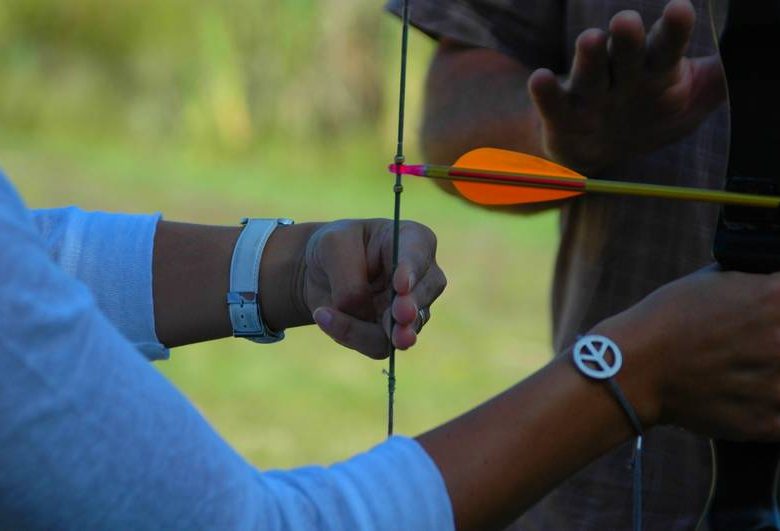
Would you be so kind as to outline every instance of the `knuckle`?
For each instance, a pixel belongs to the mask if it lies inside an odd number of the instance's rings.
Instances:
[[[436,250],[438,244],[438,240],[436,235],[434,231],[428,226],[422,225],[425,234],[429,241],[431,246],[434,251]]]
[[[436,284],[436,296],[440,295],[446,288],[448,284],[448,279],[443,271],[440,267],[436,266],[435,274]]]
[[[409,220],[401,221],[401,228],[405,230],[413,230],[418,232],[422,236],[424,240],[435,248],[437,241],[436,235],[432,229],[426,225],[418,222]]]

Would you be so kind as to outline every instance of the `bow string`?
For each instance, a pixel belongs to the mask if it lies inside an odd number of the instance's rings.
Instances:
[[[409,0],[403,0],[402,19],[399,104],[396,154],[394,158],[395,171],[394,198],[393,236],[392,271],[391,279],[392,299],[393,301],[397,295],[393,284],[393,279],[397,270],[398,262],[400,235],[400,223],[401,195],[403,190],[401,166],[405,163],[404,148],[404,127],[405,105],[406,74],[409,26]],[[393,434],[394,424],[394,405],[396,382],[395,370],[396,350],[392,342],[392,333],[395,326],[395,320],[392,314],[392,301],[391,303],[391,319],[387,377],[388,381],[388,418],[387,429],[388,437]]]

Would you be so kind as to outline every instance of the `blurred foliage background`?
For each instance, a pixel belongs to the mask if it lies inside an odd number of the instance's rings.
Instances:
[[[0,163],[32,207],[77,204],[87,209],[163,212],[168,219],[234,225],[242,216],[285,216],[300,220],[392,216],[392,179],[383,170],[395,152],[399,23],[376,2],[349,0],[226,0],[218,3],[200,0],[2,0],[0,8]],[[449,418],[522,378],[550,356],[548,288],[556,239],[554,214],[523,218],[479,210],[444,195],[427,182],[406,180],[403,215],[427,223],[439,234],[439,260],[451,281],[416,348],[399,355],[396,429],[411,435]],[[156,365],[191,399],[217,429],[252,462],[266,469],[341,459],[384,439],[386,400],[385,366],[339,347],[313,329],[290,330],[286,342],[266,347],[231,339],[174,350],[171,360]],[[424,36],[414,33],[410,46],[408,160],[420,160],[416,134],[424,72],[434,45]]]

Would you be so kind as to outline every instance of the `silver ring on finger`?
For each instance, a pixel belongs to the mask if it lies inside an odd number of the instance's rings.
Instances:
[[[418,310],[417,315],[415,330],[416,333],[419,333],[425,324],[429,321],[431,314],[429,308],[425,307]]]

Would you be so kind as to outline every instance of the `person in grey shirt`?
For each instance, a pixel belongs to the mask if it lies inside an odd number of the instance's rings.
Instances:
[[[728,112],[715,28],[724,18],[724,2],[700,0],[460,0],[412,0],[411,22],[439,41],[429,69],[421,140],[428,162],[450,164],[471,148],[488,146],[519,150],[546,157],[597,178],[718,188],[722,186],[728,151]],[[560,241],[552,295],[555,352],[559,351],[596,322],[631,305],[661,285],[712,262],[710,251],[718,209],[711,205],[678,204],[653,199],[590,197],[561,203]],[[707,439],[676,428],[662,427],[651,430],[645,442],[644,520],[649,529],[689,529],[695,527],[707,505],[712,470]],[[625,444],[567,480],[519,520],[517,529],[625,529],[631,526],[631,448]],[[387,6],[397,13],[401,2],[392,0]]]

